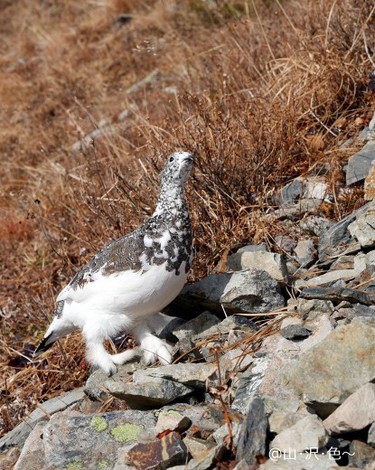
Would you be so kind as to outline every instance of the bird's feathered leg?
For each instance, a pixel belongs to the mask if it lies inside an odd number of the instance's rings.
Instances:
[[[131,333],[133,334],[138,342],[143,353],[143,359],[146,365],[151,364],[159,360],[161,364],[165,365],[172,363],[172,347],[164,341],[152,334],[149,326],[145,323],[140,323],[132,329]]]

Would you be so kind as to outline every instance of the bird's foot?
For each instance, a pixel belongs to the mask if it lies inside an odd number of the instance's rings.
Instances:
[[[172,363],[172,347],[164,341],[160,339],[153,335],[148,334],[141,342],[140,346],[143,352],[143,359],[145,364],[148,365],[153,363],[159,360],[161,364],[166,365]]]
[[[136,355],[137,357],[137,351],[134,349],[130,349],[128,350],[127,350],[117,354],[111,355],[111,359],[115,364],[120,365],[121,365],[132,360]]]

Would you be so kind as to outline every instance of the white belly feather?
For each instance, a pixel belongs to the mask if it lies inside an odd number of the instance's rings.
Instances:
[[[64,300],[63,317],[78,327],[85,327],[89,321],[95,323],[94,318],[97,322],[110,321],[112,326],[110,330],[117,330],[135,324],[144,317],[158,312],[170,303],[180,292],[186,281],[185,267],[183,262],[178,276],[174,271],[166,271],[165,264],[151,267],[145,272],[127,271],[106,276],[98,273],[95,280],[85,283],[82,287],[64,289],[56,300]]]

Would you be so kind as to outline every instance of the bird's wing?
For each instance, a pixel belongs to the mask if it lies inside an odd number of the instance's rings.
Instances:
[[[127,271],[132,271],[134,272],[147,270],[147,263],[142,263],[142,256],[145,250],[144,241],[144,231],[140,228],[130,234],[111,242],[95,255],[88,264],[83,267],[73,278],[69,284],[61,291],[56,300],[57,303],[69,299],[74,300],[78,300],[77,296],[82,300],[83,291],[86,284],[94,282],[104,276],[115,275]]]

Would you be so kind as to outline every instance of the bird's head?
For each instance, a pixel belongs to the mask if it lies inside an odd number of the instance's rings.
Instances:
[[[162,185],[180,184],[180,183],[184,184],[187,180],[191,173],[193,165],[193,154],[189,152],[178,151],[170,155],[167,159],[166,165],[162,173],[161,180],[162,178]]]

